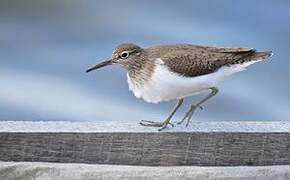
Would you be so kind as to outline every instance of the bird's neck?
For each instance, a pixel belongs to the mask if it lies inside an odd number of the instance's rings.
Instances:
[[[138,58],[135,59],[127,66],[128,74],[131,80],[139,86],[143,86],[145,83],[149,81],[154,71],[155,64],[153,63],[155,62],[150,61],[146,55],[143,55]]]

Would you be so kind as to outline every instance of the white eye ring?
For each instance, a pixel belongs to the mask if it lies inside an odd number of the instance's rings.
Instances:
[[[129,52],[127,51],[123,51],[120,56],[122,59],[128,58],[129,56]]]

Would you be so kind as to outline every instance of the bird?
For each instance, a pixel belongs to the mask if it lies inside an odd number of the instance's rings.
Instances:
[[[265,60],[272,56],[272,51],[258,51],[252,48],[243,48],[221,47],[186,44],[178,44],[160,45],[144,48],[133,43],[122,43],[114,49],[110,58],[86,70],[87,73],[109,65],[117,64],[127,70],[127,80],[129,88],[137,98],[141,98],[148,103],[158,103],[164,101],[176,100],[177,102],[172,111],[164,121],[160,122],[145,120],[140,120],[141,126],[158,127],[159,132],[169,126],[174,126],[172,118],[183,103],[185,98],[191,96],[198,94],[204,91],[209,91],[209,94],[196,103],[192,103],[185,115],[177,124],[185,123],[187,128],[194,112],[198,109],[202,109],[201,105],[214,96],[219,93],[218,84],[224,79],[236,73],[244,70],[249,66],[257,62]]]

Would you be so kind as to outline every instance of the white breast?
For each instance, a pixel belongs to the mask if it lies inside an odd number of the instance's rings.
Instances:
[[[248,63],[241,64],[233,65],[229,67],[227,66],[221,68],[217,71],[213,73],[205,75],[194,77],[188,77],[182,76],[176,73],[169,71],[169,68],[161,63],[156,66],[153,74],[152,75],[151,79],[142,86],[137,86],[132,80],[128,74],[127,75],[128,82],[129,88],[134,94],[138,98],[143,98],[147,102],[153,103],[157,103],[161,101],[166,101],[183,98],[189,96],[199,93],[204,90],[206,90],[212,87],[216,87],[218,82],[222,81],[226,77],[240,71],[245,70],[245,67],[254,63],[252,62]]]

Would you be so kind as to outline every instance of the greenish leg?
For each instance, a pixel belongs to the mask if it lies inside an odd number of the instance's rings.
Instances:
[[[160,123],[161,122],[157,122],[145,120],[141,120],[140,124],[143,126],[158,127],[160,127],[159,131],[160,131],[167,127],[168,124],[169,126],[169,124],[173,127],[174,125],[170,122],[172,117],[173,117],[173,116],[182,104],[184,100],[185,99],[179,99],[173,110],[169,116],[165,121]]]
[[[201,108],[202,110],[201,104],[205,102],[209,99],[214,96],[218,93],[218,89],[215,87],[210,88],[211,91],[210,94],[203,99],[199,102],[197,104],[193,104],[191,105],[189,110],[180,122],[177,123],[180,124],[184,122],[186,120],[187,120],[186,127],[188,126],[191,118],[194,112],[197,108]]]

